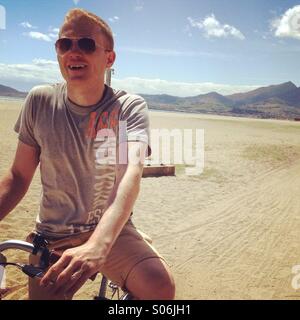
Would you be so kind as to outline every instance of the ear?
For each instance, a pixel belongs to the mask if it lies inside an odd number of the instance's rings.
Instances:
[[[113,51],[109,51],[111,52],[108,52],[107,58],[107,62],[106,67],[108,68],[112,67],[113,63],[114,64],[116,57],[116,53]]]

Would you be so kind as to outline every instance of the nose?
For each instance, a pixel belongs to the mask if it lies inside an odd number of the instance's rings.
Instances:
[[[72,45],[69,51],[72,52],[81,52],[81,51],[78,45],[78,42],[73,40],[72,43]]]
[[[78,42],[76,41],[72,41],[72,45],[71,47],[68,51],[68,56],[72,58],[81,57],[82,57],[82,52],[78,46]]]

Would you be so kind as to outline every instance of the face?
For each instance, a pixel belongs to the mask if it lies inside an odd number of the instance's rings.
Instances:
[[[72,48],[62,55],[58,55],[58,60],[61,72],[68,85],[77,86],[88,86],[97,82],[103,83],[104,79],[105,70],[113,65],[115,58],[115,53],[112,51],[107,51],[104,49],[109,49],[107,42],[99,27],[93,24],[89,23],[86,21],[77,21],[64,24],[61,30],[60,38],[67,38],[76,39],[85,37],[92,38],[97,44],[96,50],[92,53],[87,54],[80,50],[79,45],[73,42]]]

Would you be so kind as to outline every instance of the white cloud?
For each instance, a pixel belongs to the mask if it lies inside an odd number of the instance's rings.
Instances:
[[[52,41],[50,36],[46,34],[40,33],[42,32],[38,32],[30,31],[32,32],[24,33],[22,34],[26,36],[27,36],[33,39],[49,42],[51,42]]]
[[[59,38],[58,37],[58,35],[53,33],[49,33],[48,36],[53,39]]]
[[[58,28],[49,27],[48,31],[49,29],[49,31],[47,35],[51,38],[53,39],[57,39],[58,38],[60,29]]]
[[[212,83],[208,82],[196,83],[170,81],[159,79],[149,79],[134,77],[129,77],[122,79],[117,79],[113,77],[112,80],[112,85],[117,89],[122,89],[132,93],[155,94],[166,94],[183,97],[188,96],[194,96],[214,91],[225,95],[240,92],[246,92],[257,88],[260,86],[242,85],[231,85]],[[62,78],[57,61],[35,58],[31,64],[6,64],[0,63],[1,83],[6,83],[20,90],[29,90],[32,86],[44,83],[56,83],[62,81]]]
[[[53,28],[49,30],[56,33],[59,33],[60,29],[58,28]]]
[[[62,79],[60,73],[58,63],[54,61],[42,59],[34,59],[31,64],[6,64],[0,63],[1,82],[14,83],[18,83],[20,88],[25,88],[26,84],[35,85],[41,83],[54,83],[59,81]]]
[[[58,62],[56,61],[43,59],[39,58],[35,58],[34,60],[33,58],[33,65],[40,67],[49,67],[57,69],[58,65]]]
[[[38,32],[36,31],[24,32],[23,35],[29,37],[33,39],[49,42],[50,42],[54,39],[57,39],[59,34],[59,28],[55,28],[51,26],[50,26],[47,33]],[[37,28],[32,26],[28,23],[28,22],[23,22],[21,25],[25,28]]]
[[[232,26],[227,24],[222,25],[215,17],[214,14],[212,14],[201,21],[196,21],[190,17],[187,18],[189,22],[192,27],[200,29],[204,33],[205,37],[209,38],[213,37],[220,38],[226,38],[231,37],[243,40],[245,39],[245,36],[239,30]]]
[[[119,21],[119,17],[117,16],[112,17],[108,18],[108,19],[111,23],[115,23],[115,22]]]
[[[300,5],[297,5],[292,8],[288,9],[282,16],[271,21],[271,28],[274,32],[276,37],[288,37],[293,38],[300,39]]]
[[[59,28],[55,28],[50,26],[48,29],[49,32],[56,34],[58,34],[60,30]]]
[[[20,23],[20,27],[21,26],[26,29],[34,29],[38,28],[32,25],[27,21]]]
[[[135,77],[127,77],[129,78],[120,79],[112,78],[112,83],[113,87],[127,91],[131,93],[156,94],[166,94],[183,97],[190,96],[195,96],[200,94],[204,94],[210,92],[215,91],[221,94],[227,95],[240,92],[244,92],[248,91],[253,90],[260,86],[242,85],[231,85],[212,83],[208,82],[198,83],[178,82],[174,81],[170,81],[159,79],[146,79]]]

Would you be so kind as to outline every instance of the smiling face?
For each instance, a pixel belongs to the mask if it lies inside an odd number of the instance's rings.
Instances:
[[[62,27],[60,33],[60,38],[69,38],[73,39],[88,38],[94,39],[97,45],[96,50],[92,53],[84,53],[79,47],[75,40],[71,48],[64,55],[58,55],[58,61],[62,75],[67,82],[69,86],[93,86],[97,83],[103,84],[104,80],[105,70],[113,65],[115,59],[115,55],[114,51],[104,49],[110,49],[108,42],[100,27],[86,19],[73,19],[73,20],[65,23]]]

